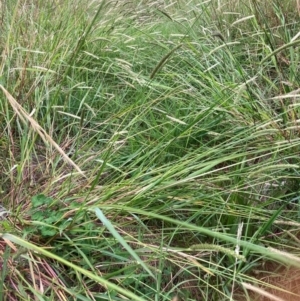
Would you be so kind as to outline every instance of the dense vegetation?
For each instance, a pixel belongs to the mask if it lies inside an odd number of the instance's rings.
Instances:
[[[299,251],[300,208],[299,203],[300,98],[299,2],[295,0],[260,1],[256,0],[200,1],[152,1],[8,0],[1,0],[0,121],[0,196],[1,200],[0,225],[0,300],[220,300],[254,300],[251,285],[265,289],[263,282],[257,275],[271,266],[300,266]]]

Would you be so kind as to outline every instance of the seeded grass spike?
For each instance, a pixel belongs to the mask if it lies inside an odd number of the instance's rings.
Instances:
[[[174,48],[166,55],[165,55],[157,65],[152,72],[150,76],[150,79],[153,79],[156,74],[163,66],[172,54],[183,45],[181,44],[178,45]]]

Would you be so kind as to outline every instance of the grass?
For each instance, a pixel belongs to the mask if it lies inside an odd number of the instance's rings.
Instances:
[[[136,1],[121,3],[94,1],[66,1],[12,0],[1,2],[1,40],[0,87],[2,91],[0,106],[0,173],[1,210],[0,214],[1,252],[0,300],[212,300],[257,300],[270,286],[274,298],[274,286],[257,276],[262,272],[279,277],[281,272],[273,268],[294,266],[293,275],[300,268],[299,250],[299,121],[299,14],[297,1],[273,1],[266,4],[261,1],[175,1]],[[253,286],[258,287],[256,295],[252,295]]]

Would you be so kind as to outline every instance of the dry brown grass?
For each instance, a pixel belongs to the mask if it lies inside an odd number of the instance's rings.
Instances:
[[[266,284],[260,286],[252,295],[252,301],[268,301],[273,300],[296,301],[300,301],[300,269],[283,267],[279,269],[274,273],[272,273],[272,269],[275,269],[274,265],[270,265],[262,276],[256,277],[261,281]]]
[[[79,166],[74,163],[62,149],[52,138],[38,123],[34,118],[32,118],[30,114],[24,110],[24,109],[14,98],[1,84],[0,87],[5,95],[7,99],[14,111],[23,123],[25,124],[29,123],[31,127],[41,138],[45,143],[45,144],[49,144],[53,147],[55,148],[65,161],[76,169],[80,174],[84,176],[84,172],[81,170]]]

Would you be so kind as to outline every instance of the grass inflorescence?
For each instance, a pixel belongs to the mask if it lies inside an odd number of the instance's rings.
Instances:
[[[297,0],[279,1],[120,1],[69,1],[10,0],[1,2],[0,11],[1,36],[0,83],[1,92],[0,111],[0,237],[0,300],[231,300],[263,300],[284,292],[286,300],[296,294],[292,288],[287,290],[266,279],[265,275],[279,277],[286,267],[293,266],[292,272],[295,276],[300,267],[299,246],[300,213],[299,202],[299,84],[299,20],[300,4]]]

